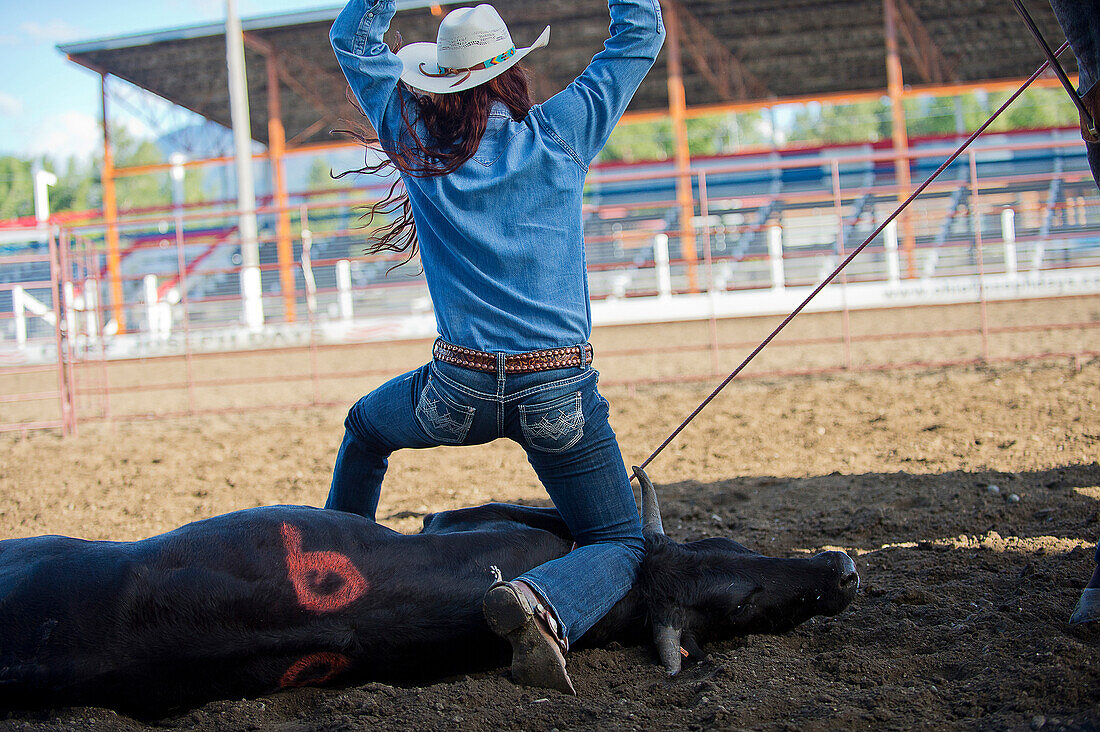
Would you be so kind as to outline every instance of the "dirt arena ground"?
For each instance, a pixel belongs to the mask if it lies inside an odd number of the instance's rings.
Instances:
[[[855,602],[840,616],[812,621],[786,635],[749,637],[711,646],[709,659],[667,680],[643,647],[577,651],[568,659],[579,697],[515,687],[502,669],[413,688],[376,683],[344,688],[295,690],[260,699],[215,702],[162,720],[136,720],[102,708],[0,713],[0,728],[27,730],[222,730],[781,729],[1100,729],[1100,625],[1070,626],[1066,621],[1092,568],[1092,551],[1100,531],[1100,359],[1074,364],[1067,359],[999,367],[965,367],[734,382],[652,465],[669,534],[680,541],[722,534],[765,553],[784,557],[841,547],[853,556],[863,581]],[[318,408],[83,426],[78,437],[0,435],[0,539],[55,532],[95,539],[135,539],[234,509],[277,503],[320,504],[324,499],[344,409]],[[545,498],[517,446],[500,442],[481,447],[403,453],[393,459],[379,514],[393,528],[415,532],[424,513],[496,500],[541,503]],[[604,388],[627,463],[639,463],[714,386],[702,384]],[[1051,337],[1096,340],[1095,329]],[[1078,317],[1100,321],[1095,299]]]

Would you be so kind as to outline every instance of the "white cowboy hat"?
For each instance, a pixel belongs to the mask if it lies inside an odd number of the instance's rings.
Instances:
[[[533,50],[548,45],[551,26],[546,27],[530,47],[517,49],[503,20],[495,8],[486,3],[472,8],[459,8],[452,11],[441,22],[437,35],[437,43],[424,42],[409,44],[399,49],[397,54],[405,67],[400,79],[414,88],[426,92],[442,94],[464,91],[489,81],[513,66]]]

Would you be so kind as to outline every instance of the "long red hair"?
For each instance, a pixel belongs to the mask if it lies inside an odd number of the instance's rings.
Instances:
[[[362,168],[346,171],[332,177],[339,178],[352,174],[389,175],[395,170],[414,177],[429,177],[449,174],[471,159],[478,149],[485,132],[491,107],[498,101],[506,105],[515,121],[524,120],[532,106],[528,71],[522,64],[516,65],[487,82],[466,91],[436,95],[420,94],[408,87],[415,100],[415,110],[409,110],[402,95],[402,133],[398,140],[381,142],[376,134],[361,124],[355,124],[353,129],[335,130],[357,140],[368,150],[382,153],[378,163],[367,162]],[[418,250],[418,238],[409,200],[401,179],[397,177],[382,200],[363,207],[360,219],[364,227],[369,227],[378,215],[388,218],[388,223],[372,231],[367,241],[366,255],[390,250],[407,254],[401,265],[411,260]],[[416,120],[422,123],[428,139],[421,139],[416,130]],[[349,88],[347,98],[355,104]]]

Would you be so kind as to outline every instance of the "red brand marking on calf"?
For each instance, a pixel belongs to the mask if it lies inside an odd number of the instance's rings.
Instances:
[[[330,680],[350,665],[350,659],[340,654],[328,652],[319,652],[304,656],[289,667],[280,679],[279,688],[297,687],[322,684]]]
[[[362,575],[347,557],[335,551],[302,551],[302,538],[299,529],[287,523],[283,523],[281,529],[289,578],[295,590],[299,605],[309,610],[321,613],[339,610],[362,596],[368,588],[368,584]]]

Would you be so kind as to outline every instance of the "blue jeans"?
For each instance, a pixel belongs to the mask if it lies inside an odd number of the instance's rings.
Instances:
[[[579,547],[520,576],[540,594],[554,612],[568,641],[572,644],[609,611],[633,585],[644,551],[638,510],[615,436],[608,422],[608,403],[597,391],[598,373],[589,366],[519,374],[504,374],[502,353],[498,355],[497,373],[480,372],[436,361],[389,381],[362,398],[349,411],[326,508],[356,513],[374,519],[389,454],[398,449],[481,444],[506,436],[520,444]]]
[[[1088,94],[1100,80],[1100,0],[1050,0],[1052,8],[1078,62],[1079,82],[1078,92],[1083,96]],[[1086,150],[1089,162],[1096,184],[1100,188],[1100,143],[1086,141]],[[1094,120],[1094,124],[1100,125],[1100,120]]]
[[[1050,0],[1057,19],[1070,44],[1078,63],[1079,83],[1078,91],[1083,96],[1089,93],[1100,80],[1100,0]],[[1100,143],[1086,142],[1089,164],[1098,187],[1100,189]],[[1100,566],[1100,541],[1093,559]],[[1100,119],[1094,119],[1094,124],[1100,126]]]
[[[1100,78],[1100,0],[1050,0],[1052,8],[1077,60],[1079,69],[1079,93],[1086,94]],[[1052,47],[1059,44],[1051,43]]]

